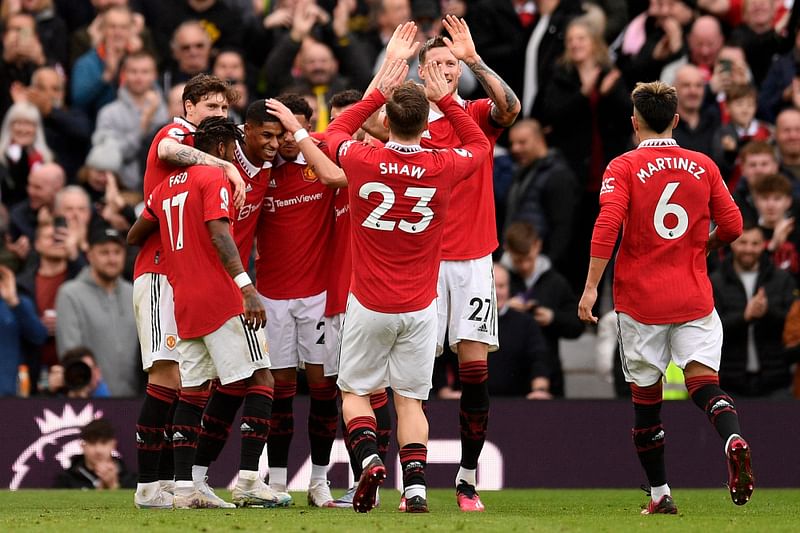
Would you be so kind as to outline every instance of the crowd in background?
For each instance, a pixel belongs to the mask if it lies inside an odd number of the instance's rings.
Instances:
[[[2,31],[0,78],[0,395],[136,396],[142,389],[130,280],[135,252],[123,240],[140,204],[144,161],[155,131],[182,112],[183,83],[198,73],[212,73],[230,82],[242,96],[229,115],[239,123],[248,101],[289,92],[300,93],[314,109],[312,121],[318,132],[328,127],[330,96],[349,88],[364,90],[382,60],[384,46],[399,23],[415,20],[420,41],[441,34],[444,13],[466,18],[479,54],[514,90],[524,106],[518,122],[502,137],[495,155],[495,200],[499,241],[495,274],[500,315],[501,352],[490,357],[491,393],[537,399],[565,396],[558,340],[577,338],[585,329],[576,316],[577,296],[582,291],[604,168],[612,158],[634,147],[629,93],[637,81],[666,80],[678,89],[680,122],[674,133],[679,145],[713,156],[746,220],[744,237],[709,262],[716,302],[726,333],[720,376],[723,388],[743,396],[789,396],[795,355],[782,337],[800,318],[792,309],[800,273],[800,228],[794,223],[800,192],[800,39],[797,9],[788,0],[190,0],[3,0],[0,4]],[[459,391],[444,358],[437,373],[440,397],[456,397]],[[463,98],[483,97],[481,86],[466,68],[458,89]]]

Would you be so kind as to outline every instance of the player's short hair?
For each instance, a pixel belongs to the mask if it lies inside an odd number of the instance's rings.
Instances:
[[[87,443],[107,442],[116,439],[116,433],[111,423],[107,420],[103,418],[99,418],[89,423],[81,429],[80,438]]]
[[[647,83],[638,82],[631,95],[635,111],[651,130],[657,133],[662,133],[672,124],[677,108],[678,101],[676,88],[661,81],[655,81]]]
[[[235,104],[239,98],[238,92],[227,82],[214,75],[204,74],[198,74],[190,79],[186,84],[183,91],[182,100],[184,103],[184,112],[185,110],[185,102],[188,100],[195,104],[208,97],[212,94],[223,94],[229,104]]]
[[[725,91],[726,102],[730,102],[748,97],[755,99],[757,96],[757,90],[752,84],[747,83],[743,84],[735,84]]]
[[[212,153],[219,143],[227,143],[233,141],[243,141],[243,135],[241,131],[232,120],[224,117],[215,117],[205,118],[198,126],[193,134],[194,138],[194,145],[197,149],[207,153]]]
[[[354,89],[348,89],[337,93],[332,96],[329,105],[330,108],[343,108],[355,104],[363,98],[363,94],[361,91]]]
[[[313,114],[313,111],[308,102],[303,96],[297,93],[287,92],[278,96],[276,99],[282,103],[295,115],[303,115],[309,121]]]
[[[765,141],[750,141],[742,147],[739,153],[740,160],[744,162],[749,155],[764,154],[770,155],[777,163],[777,157],[775,153],[775,148],[769,143]]]
[[[775,193],[791,197],[792,195],[792,185],[789,179],[784,175],[779,173],[766,175],[758,179],[752,186],[752,194],[760,196]]]
[[[245,122],[255,125],[259,125],[265,122],[280,122],[280,119],[267,111],[266,104],[264,99],[259,99],[250,103],[246,109],[245,118]]]
[[[522,254],[520,255],[528,254],[533,246],[541,240],[538,232],[534,226],[528,222],[519,221],[513,223],[505,230],[504,237],[505,248],[511,253]]]
[[[420,48],[418,55],[419,64],[424,65],[426,56],[428,51],[434,48],[442,47],[447,48],[445,41],[443,36],[439,35],[427,40]]]
[[[413,81],[408,80],[396,88],[386,103],[386,113],[389,123],[389,130],[401,138],[407,139],[413,138],[422,133],[427,123],[430,106],[423,88]]]

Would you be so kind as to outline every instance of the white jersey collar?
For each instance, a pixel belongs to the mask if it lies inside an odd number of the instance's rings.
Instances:
[[[265,161],[261,167],[259,167],[251,163],[246,156],[239,142],[236,142],[235,149],[235,157],[240,166],[250,179],[254,179],[261,170],[271,168],[271,162]]]
[[[429,110],[429,116],[428,121],[432,122],[441,118],[445,115],[437,108],[435,111],[433,104]],[[456,93],[452,95],[452,96],[455,101],[463,108],[465,107],[465,101]]]
[[[678,143],[672,138],[654,138],[652,139],[647,139],[643,141],[639,144],[637,148],[669,147],[679,147]]]
[[[417,144],[411,145],[401,144],[394,141],[389,141],[385,143],[384,147],[391,150],[402,153],[414,153],[422,151],[421,145]]]
[[[195,132],[196,130],[196,126],[184,118],[182,117],[173,117],[173,122],[181,125],[191,132]]]

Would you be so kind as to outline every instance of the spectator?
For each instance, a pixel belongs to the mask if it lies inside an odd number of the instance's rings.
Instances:
[[[103,219],[105,223],[120,231],[126,232],[135,221],[136,217],[133,208],[126,201],[119,188],[117,175],[121,166],[121,155],[117,149],[107,150],[107,143],[93,147],[86,160],[86,164],[79,172],[79,182],[89,196],[93,212],[96,216],[92,223],[97,223],[97,216]],[[140,193],[136,193],[138,199]]]
[[[29,14],[19,13],[10,16],[5,22],[3,29],[2,44],[2,60],[0,60],[0,115],[4,115],[12,103],[12,93],[15,89],[15,85],[20,84],[25,87],[30,83],[31,77],[35,70],[46,63],[46,57],[35,29],[35,21]]]
[[[64,187],[65,177],[63,169],[55,163],[46,163],[35,166],[28,175],[27,193],[27,199],[20,202],[13,206],[10,211],[10,233],[13,241],[23,236],[27,239],[28,244],[33,241],[35,230],[38,224],[39,216],[48,219],[52,216],[56,193]],[[27,250],[24,256],[27,257]]]
[[[713,16],[706,15],[697,18],[692,25],[686,40],[688,48],[686,54],[665,66],[660,75],[660,79],[671,85],[675,79],[675,72],[679,66],[687,63],[697,66],[706,81],[710,80],[719,54],[725,41],[720,21]]]
[[[82,16],[77,23],[81,25],[73,31],[70,41],[70,63],[72,66],[78,58],[98,45],[103,40],[103,14],[111,8],[122,7],[129,7],[129,0],[91,0],[94,13],[89,13],[88,19]],[[155,55],[156,48],[150,31],[145,25],[145,18],[140,12],[131,12],[132,26],[127,49],[132,50],[146,49]],[[78,6],[72,5],[68,9],[60,10],[60,14],[65,17],[75,15],[80,11]],[[140,0],[136,4],[142,4]]]
[[[756,87],[760,87],[766,76],[770,66],[790,45],[785,38],[776,32],[773,25],[778,0],[746,0],[744,4],[743,23],[732,30],[731,42],[737,44],[745,51],[748,63],[751,67],[753,72],[753,81]]]
[[[347,26],[348,13],[341,9],[335,11],[333,23],[329,24],[329,15],[311,0],[301,0],[294,12],[291,29],[283,33],[266,59],[266,80],[270,94],[278,94],[290,86],[306,88],[318,97],[317,114],[318,130],[324,130],[329,120],[328,109],[330,96],[348,88],[364,90],[370,82],[371,74],[370,67],[356,37],[349,33]],[[292,76],[292,64],[298,61],[298,76]]]
[[[67,350],[80,346],[87,346],[95,355],[113,397],[134,397],[140,392],[141,376],[139,361],[137,330],[132,307],[132,284],[120,278],[125,260],[125,242],[120,232],[111,228],[104,228],[93,231],[87,256],[89,264],[76,279],[64,284],[59,291],[56,301],[57,316],[56,339],[58,352],[63,355]]]
[[[369,64],[379,67],[378,57],[385,47],[397,27],[412,19],[411,0],[379,0],[374,8],[375,28],[363,35],[362,40],[369,54]],[[484,58],[489,64],[493,64],[486,58],[484,53]]]
[[[212,67],[212,74],[224,80],[228,81],[239,96],[238,100],[229,107],[228,117],[238,124],[244,123],[244,119],[246,108],[250,101],[251,87],[248,82],[248,76],[245,62],[243,56],[237,50],[231,49],[221,51],[214,56]]]
[[[566,28],[570,21],[584,12],[579,0],[536,0],[539,15],[526,46],[523,76],[522,107],[522,117],[541,118],[543,110],[543,97],[547,84],[551,78],[558,59],[564,53]]]
[[[679,57],[683,50],[684,21],[685,5],[677,0],[649,0],[648,9],[631,20],[631,21],[612,45],[613,55],[617,58],[616,63],[622,74],[627,86],[634,86],[638,81],[658,79],[663,67]]]
[[[508,194],[504,228],[509,227],[513,222],[524,221],[533,225],[543,240],[543,250],[560,271],[571,263],[568,252],[578,191],[577,181],[571,169],[559,151],[548,147],[539,123],[533,119],[523,119],[512,127],[509,133],[510,151],[516,163],[513,180]]]
[[[752,191],[754,205],[756,209],[758,225],[762,231],[766,246],[766,251],[775,266],[792,274],[797,281],[800,277],[800,227],[796,226],[797,214],[797,206],[792,197],[792,186],[788,179],[780,174],[771,174],[762,177],[753,184]]]
[[[733,85],[726,93],[726,105],[730,118],[730,122],[720,127],[714,136],[712,156],[719,167],[720,171],[730,190],[735,190],[736,186],[741,175],[741,170],[737,163],[737,159],[741,148],[749,141],[770,141],[772,137],[772,126],[755,118],[757,94],[755,87],[751,85]]]
[[[156,84],[157,74],[155,58],[146,51],[140,51],[129,55],[122,62],[122,84],[117,94],[117,99],[102,108],[98,114],[96,130],[91,139],[94,145],[104,145],[106,150],[119,150],[122,160],[122,167],[115,170],[119,175],[121,186],[129,190],[141,190],[144,169],[140,165],[138,156],[141,149],[144,136],[148,135],[155,127],[169,120],[163,96]]]
[[[680,119],[673,131],[673,136],[681,147],[709,154],[711,153],[714,135],[720,124],[718,116],[713,111],[704,110],[702,106],[706,83],[701,72],[696,66],[687,64],[678,68],[675,74],[675,86],[678,97],[678,114]]]
[[[797,62],[800,57],[800,32],[796,32],[793,49],[782,55],[771,64],[759,91],[758,108],[758,116],[772,124],[781,110],[790,107],[800,107],[800,72],[797,68]]]
[[[58,64],[64,67],[68,64],[68,36],[66,24],[56,13],[53,4],[53,0],[20,0],[19,5],[22,12],[31,15],[36,21],[36,31],[48,60],[54,64]]]
[[[92,208],[90,198],[84,189],[76,185],[69,185],[56,193],[53,212],[56,218],[62,217],[66,223],[66,230],[64,234],[64,242],[68,251],[68,256],[70,260],[82,259],[89,247],[90,224],[96,215],[92,212]],[[100,224],[95,219],[95,224]]]
[[[37,109],[33,104],[26,102],[20,102],[12,105],[3,119],[0,129],[0,199],[9,206],[25,200],[28,176],[34,165],[44,162],[53,162],[53,155],[46,143],[41,118]]]
[[[564,397],[564,383],[562,367],[560,359],[559,340],[563,338],[572,339],[579,337],[584,329],[583,323],[579,320],[575,311],[577,307],[577,298],[566,279],[553,268],[549,258],[541,254],[542,242],[532,225],[526,222],[517,222],[510,225],[505,231],[503,264],[511,273],[511,298],[508,302],[509,307],[518,311],[531,313],[535,321],[541,328],[547,342],[548,352],[547,362],[550,369],[550,393],[555,397]]]
[[[734,199],[742,214],[744,220],[758,220],[758,215],[752,197],[753,186],[758,180],[767,175],[779,173],[779,166],[774,147],[768,143],[760,141],[751,141],[742,148],[739,154],[739,158],[744,179],[740,179],[733,194]]]
[[[110,394],[107,386],[102,378],[102,373],[91,350],[84,346],[80,346],[66,352],[61,363],[51,367],[48,377],[48,387],[52,394],[62,394],[71,399],[108,398]]]
[[[43,344],[47,337],[47,332],[44,326],[39,320],[32,301],[27,296],[18,294],[15,272],[4,264],[0,264],[0,396],[13,396],[17,394],[17,384],[18,366],[25,362],[21,347],[25,342],[37,346]]]
[[[95,47],[78,58],[72,70],[71,93],[73,106],[85,112],[93,123],[99,109],[115,99],[121,62],[125,53],[132,53],[141,48],[141,42],[138,49],[131,44],[131,38],[134,34],[132,13],[127,7],[111,7],[103,13],[101,21],[102,39]]]
[[[789,178],[793,184],[793,197],[800,198],[800,109],[794,108],[786,108],[778,114],[775,125],[775,138],[780,166],[780,172]]]
[[[561,61],[554,69],[542,101],[544,122],[551,128],[550,144],[561,151],[574,172],[578,182],[577,203],[570,247],[571,252],[588,255],[594,221],[599,211],[599,195],[604,170],[607,164],[630,147],[632,130],[630,118],[630,95],[621,78],[620,71],[610,64],[607,48],[601,36],[585,17],[579,17],[568,23],[565,41],[566,49]],[[572,261],[570,270],[565,272],[574,290],[579,290],[583,287],[586,275],[586,264]]]
[[[28,365],[32,376],[39,376],[41,368],[47,368],[58,363],[59,359],[56,351],[55,336],[57,315],[56,310],[56,295],[61,285],[77,276],[84,263],[78,260],[70,260],[65,242],[67,238],[67,230],[63,227],[56,228],[51,222],[37,226],[33,247],[35,254],[18,277],[18,286],[34,300],[36,312],[47,331],[47,340],[35,354],[30,354],[37,357],[28,357]]]
[[[132,488],[136,486],[136,475],[128,471],[116,450],[117,442],[115,431],[112,425],[106,419],[96,419],[85,426],[80,433],[81,445],[83,453],[70,458],[71,465],[60,473],[55,481],[54,488],[111,490],[122,488]]]
[[[718,115],[722,124],[726,124],[731,120],[727,106],[727,92],[737,85],[752,85],[752,77],[749,66],[743,49],[737,46],[725,45],[719,52],[711,77],[708,82],[703,105],[704,108]]]
[[[530,314],[514,310],[508,304],[510,296],[509,273],[505,267],[499,264],[494,264],[494,279],[498,310],[498,322],[499,348],[489,359],[489,392],[490,396],[515,396],[530,399],[552,399],[549,377],[551,373],[548,364],[548,349],[541,330]]]
[[[179,25],[174,31],[170,45],[173,61],[163,74],[161,83],[164,93],[169,92],[175,84],[184,83],[197,74],[209,72],[212,41],[208,34],[200,23],[196,21],[188,21]]]
[[[33,74],[27,96],[28,101],[37,107],[42,118],[46,143],[54,153],[55,158],[64,169],[69,182],[73,182],[77,172],[85,158],[91,135],[91,125],[86,114],[80,110],[68,108],[64,103],[65,85],[64,75],[52,67],[40,67]]]
[[[166,49],[170,38],[178,26],[187,21],[197,21],[208,35],[212,46],[219,48],[233,47],[242,50],[244,46],[243,35],[243,18],[241,13],[233,9],[220,0],[174,0],[167,2],[150,0],[144,3],[152,4],[145,12],[152,17],[148,21],[148,26],[153,28],[159,49]]]
[[[746,223],[743,233],[731,246],[732,254],[711,277],[716,308],[723,324],[724,336],[720,369],[720,385],[732,393],[744,396],[768,396],[784,398],[791,397],[788,388],[791,382],[790,366],[785,354],[782,342],[782,335],[785,319],[794,297],[795,283],[790,275],[776,268],[763,252],[765,243],[761,228]]]

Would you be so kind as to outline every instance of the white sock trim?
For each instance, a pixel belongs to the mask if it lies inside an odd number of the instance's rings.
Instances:
[[[208,466],[192,465],[192,478],[194,482],[199,483],[204,482],[207,475],[208,470]]]
[[[460,467],[457,475],[455,479],[455,486],[457,487],[461,481],[464,481],[471,485],[475,486],[477,485],[476,478],[476,469],[465,469],[464,467]]]
[[[311,475],[310,476],[310,481],[327,481],[327,473],[330,465],[317,465],[312,463]]]
[[[660,486],[655,487],[651,487],[651,498],[654,502],[658,502],[663,496],[671,495],[669,484],[665,484]]]
[[[408,499],[412,498],[416,496],[420,496],[426,499],[426,486],[424,485],[415,484],[409,486],[404,489],[404,496]]]

